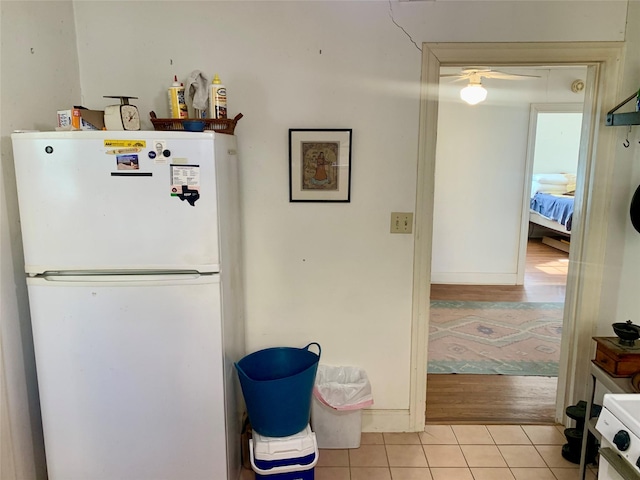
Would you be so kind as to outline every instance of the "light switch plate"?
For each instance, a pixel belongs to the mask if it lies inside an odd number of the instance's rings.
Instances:
[[[413,216],[413,212],[391,212],[391,220],[390,233],[412,234]]]

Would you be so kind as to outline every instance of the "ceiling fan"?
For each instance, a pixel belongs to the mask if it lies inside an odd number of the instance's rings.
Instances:
[[[482,67],[471,67],[463,69],[460,74],[444,74],[440,77],[457,77],[454,81],[469,80],[469,84],[461,90],[460,95],[461,99],[472,105],[479,103],[485,100],[487,96],[487,90],[481,85],[482,78],[493,78],[507,80],[514,80],[530,78],[540,78],[539,76],[533,75],[514,74],[506,73]]]

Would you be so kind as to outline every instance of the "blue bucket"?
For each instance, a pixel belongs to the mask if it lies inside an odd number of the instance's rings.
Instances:
[[[321,351],[320,344],[313,342],[303,348],[278,347],[261,350],[245,356],[235,364],[238,374],[250,422],[253,430],[264,436],[271,437],[284,437],[296,434],[307,427],[310,417],[312,392]],[[316,345],[319,351],[317,354],[308,350],[311,345]]]

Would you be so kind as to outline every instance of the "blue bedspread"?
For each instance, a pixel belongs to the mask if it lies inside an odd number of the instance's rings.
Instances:
[[[542,215],[563,225],[569,231],[571,231],[572,218],[574,203],[574,196],[555,195],[542,193],[536,193],[530,203],[530,208]]]

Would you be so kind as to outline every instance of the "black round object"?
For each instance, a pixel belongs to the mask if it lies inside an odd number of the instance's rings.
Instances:
[[[640,467],[640,457],[639,457],[636,462],[636,465],[639,469]]]
[[[620,339],[619,343],[623,345],[629,346],[633,346],[635,341],[640,337],[640,326],[634,325],[629,319],[626,323],[620,322],[611,324],[614,332]]]
[[[636,190],[632,198],[630,209],[630,216],[631,222],[636,231],[640,232],[640,185]]]
[[[562,457],[572,463],[576,464],[580,464],[581,453],[580,448],[575,449],[568,443],[563,445],[561,452]]]
[[[624,430],[619,430],[615,435],[613,439],[613,443],[617,446],[620,451],[625,451],[629,448],[631,439],[629,433]]]

